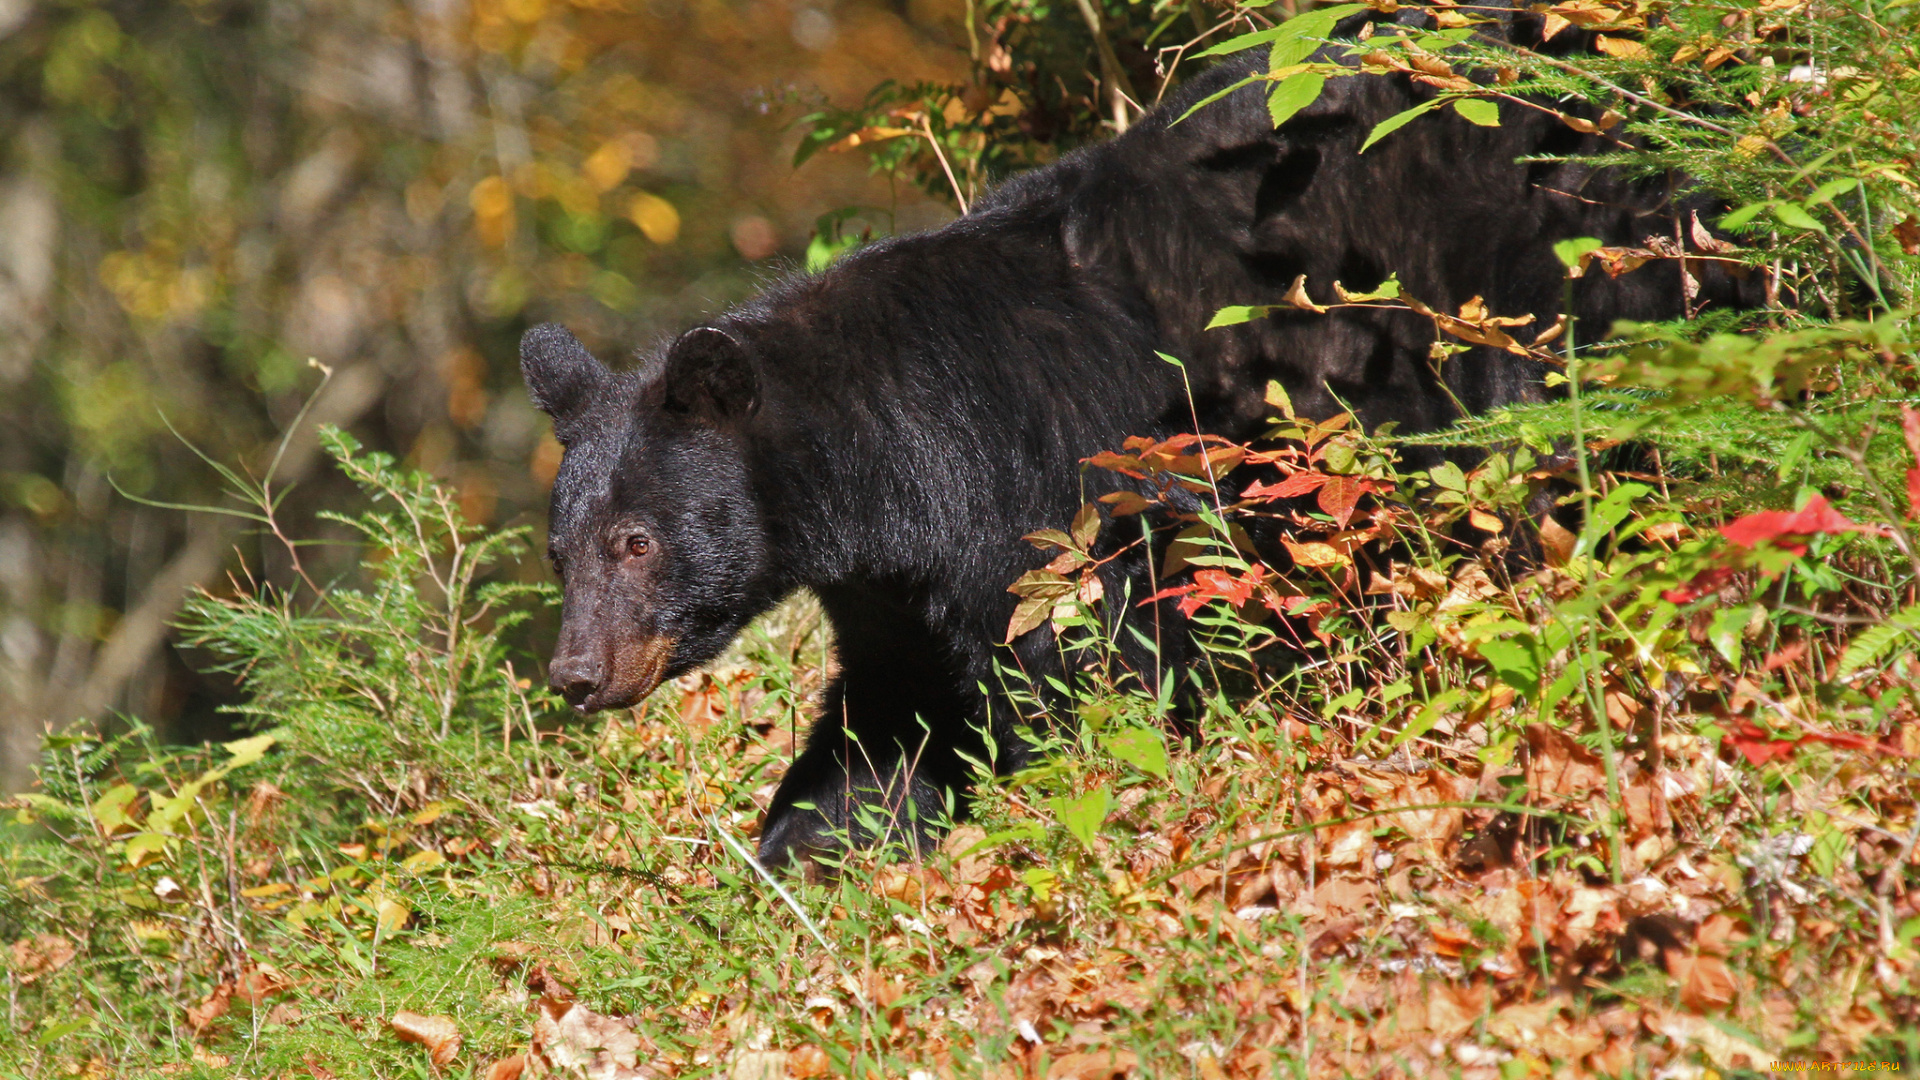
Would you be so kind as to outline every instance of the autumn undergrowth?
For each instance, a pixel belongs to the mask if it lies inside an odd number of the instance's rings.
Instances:
[[[1732,260],[1774,282],[1766,309],[1654,326],[1566,327],[1538,342],[1512,338],[1514,312],[1436,312],[1391,285],[1341,299],[1433,321],[1436,363],[1468,363],[1467,345],[1546,359],[1568,394],[1414,438],[1358,430],[1346,416],[1304,416],[1274,387],[1271,438],[1243,446],[1200,434],[1132,441],[1087,463],[1131,476],[1132,488],[1031,539],[1052,561],[1019,581],[1011,633],[1059,632],[1082,678],[1049,689],[1051,751],[1026,773],[982,781],[972,815],[933,853],[858,852],[832,881],[769,877],[749,861],[761,817],[830,665],[831,641],[804,596],[757,623],[728,657],[627,712],[586,723],[567,717],[511,633],[553,590],[510,583],[524,538],[469,527],[447,489],[333,433],[326,446],[366,501],[340,518],[362,537],[363,569],[340,581],[236,579],[195,601],[182,625],[244,688],[243,739],[194,749],[156,745],[137,721],[50,736],[35,791],[14,801],[0,891],[8,986],[0,1076],[862,1076],[1737,1076],[1790,1060],[1920,1062],[1920,813],[1920,412],[1912,307],[1920,242],[1911,145],[1887,137],[1917,115],[1911,4],[1849,15],[1794,2],[1662,9],[1582,0],[1551,12],[1610,41],[1578,64],[1499,52],[1457,32],[1475,9],[1447,7],[1434,33],[1371,41],[1365,66],[1418,68],[1448,97],[1504,109],[1565,100],[1572,121],[1635,134],[1622,166],[1679,166],[1729,205],[1710,231],[1622,249],[1568,237],[1559,249],[1570,280],[1671,258]],[[1153,587],[1201,628],[1201,662],[1145,677],[1116,662],[1115,604],[1093,581],[1116,544],[1153,543]],[[1286,106],[1307,89],[1296,47],[1330,22],[1255,42],[1287,51],[1270,81]],[[262,528],[280,536],[267,492],[246,487]]]

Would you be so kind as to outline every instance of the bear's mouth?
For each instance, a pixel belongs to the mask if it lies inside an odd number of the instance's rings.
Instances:
[[[614,708],[627,708],[638,704],[663,682],[670,664],[676,643],[675,638],[660,635],[633,639],[623,642],[616,648],[610,677],[606,686],[582,704],[582,711],[590,712]]]

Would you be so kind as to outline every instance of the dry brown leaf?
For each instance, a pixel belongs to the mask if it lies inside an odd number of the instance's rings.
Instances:
[[[1131,1076],[1138,1064],[1137,1056],[1128,1050],[1107,1050],[1068,1053],[1054,1060],[1047,1070],[1047,1080],[1112,1080]]]
[[[1469,510],[1469,522],[1476,529],[1497,535],[1504,531],[1505,524],[1501,519],[1494,515],[1478,508]]]
[[[16,978],[21,985],[27,985],[66,966],[76,956],[76,950],[71,941],[60,935],[43,933],[30,939],[24,938],[14,942],[11,948],[12,967]]]
[[[1433,985],[1426,997],[1426,1023],[1428,1030],[1444,1039],[1450,1039],[1466,1033],[1482,1017],[1487,1003],[1488,991],[1484,986],[1469,986],[1444,982]]]
[[[1689,955],[1679,950],[1667,950],[1665,956],[1666,968],[1680,986],[1680,999],[1683,1006],[1697,1014],[1721,1010],[1732,1004],[1737,994],[1737,985],[1730,970],[1721,958],[1708,955]]]
[[[1561,1013],[1565,1004],[1564,999],[1555,999],[1510,1005],[1497,1011],[1487,1022],[1487,1032],[1515,1049],[1532,1047],[1538,1043],[1542,1035],[1562,1025]]]
[[[1692,213],[1690,228],[1690,238],[1697,249],[1707,253],[1717,255],[1739,250],[1736,244],[1716,239],[1702,223],[1697,210]]]
[[[1571,560],[1577,540],[1577,536],[1550,516],[1544,516],[1538,521],[1537,530],[1550,566],[1564,566]]]
[[[215,1053],[200,1045],[195,1045],[192,1050],[191,1058],[193,1062],[211,1068],[227,1068],[232,1060],[227,1055]]]
[[[1325,312],[1327,308],[1312,301],[1306,291],[1306,274],[1299,274],[1281,300],[1286,303],[1298,308],[1319,313]]]
[[[782,1051],[752,1050],[742,1050],[733,1055],[727,1074],[729,1080],[786,1080],[788,1055]]]
[[[233,991],[232,985],[228,983],[221,983],[201,1001],[199,1005],[188,1007],[186,1011],[189,1025],[196,1035],[200,1034],[215,1020],[222,1016],[228,1011]]]
[[[1650,1010],[1645,1017],[1646,1026],[1656,1034],[1663,1035],[1679,1044],[1697,1046],[1720,1069],[1746,1068],[1754,1069],[1763,1067],[1774,1058],[1766,1051],[1732,1035],[1708,1019],[1677,1013],[1658,1013]]]
[[[1524,729],[1529,751],[1525,768],[1529,790],[1550,795],[1578,796],[1605,789],[1605,770],[1597,757],[1580,745],[1567,733],[1549,725],[1535,724]]]
[[[391,1028],[401,1041],[421,1045],[427,1049],[435,1066],[446,1066],[457,1056],[462,1040],[456,1023],[452,1018],[441,1015],[427,1016],[407,1011],[395,1013],[389,1022]]]
[[[1698,951],[1709,955],[1722,956],[1730,955],[1731,947],[1737,937],[1742,937],[1737,921],[1724,914],[1715,914],[1704,922],[1695,933],[1695,941]]]
[[[1920,255],[1920,217],[1909,213],[1905,219],[1893,226],[1893,235],[1904,253],[1910,255]]]
[[[322,1063],[315,1052],[308,1051],[303,1057],[302,1062],[312,1080],[336,1080],[336,1075]]]
[[[826,1076],[831,1072],[831,1061],[826,1051],[817,1045],[805,1044],[788,1052],[786,1056],[786,1075],[797,1080],[808,1080],[808,1078]]]
[[[533,1052],[540,1055],[550,1067],[561,1069],[582,1069],[589,1080],[636,1080],[640,1075],[636,1068],[640,1046],[639,1037],[621,1020],[598,1015],[580,1004],[547,999],[541,1001],[532,1036]]]
[[[292,982],[271,965],[260,965],[248,969],[243,975],[240,984],[236,990],[236,995],[249,1004],[257,1006],[267,998],[284,992],[291,988]]]
[[[526,1060],[524,1055],[514,1054],[493,1062],[482,1074],[483,1080],[518,1080],[525,1069]]]

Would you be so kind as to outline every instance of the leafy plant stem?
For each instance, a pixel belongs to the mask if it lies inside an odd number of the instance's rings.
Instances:
[[[1624,881],[1620,813],[1621,801],[1617,751],[1598,670],[1601,655],[1594,618],[1582,619],[1585,641],[1582,663],[1582,685],[1599,732],[1608,798],[1605,826],[1610,851],[1609,872],[1615,885]],[[1574,452],[1580,488],[1583,542],[1576,550],[1587,559],[1593,573],[1598,573],[1594,549],[1599,545],[1593,517],[1593,484],[1588,458],[1583,404],[1581,394],[1582,374],[1577,350],[1573,266],[1568,266],[1563,293],[1563,309],[1566,314],[1565,349],[1571,423],[1574,436]]]

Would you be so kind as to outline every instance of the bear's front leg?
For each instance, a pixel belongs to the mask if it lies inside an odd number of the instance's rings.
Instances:
[[[820,856],[877,844],[896,845],[914,853],[928,850],[964,810],[971,768],[963,754],[980,741],[956,702],[977,699],[979,694],[955,693],[957,673],[939,668],[934,660],[942,651],[904,635],[865,650],[843,633],[838,650],[841,672],[829,685],[804,750],[790,766],[767,813],[759,844],[759,861],[768,866],[818,862]]]

